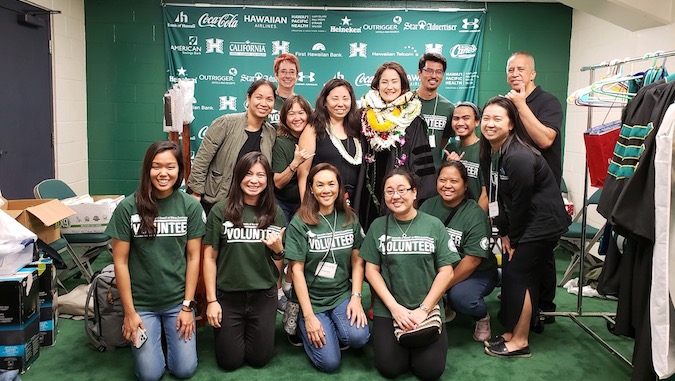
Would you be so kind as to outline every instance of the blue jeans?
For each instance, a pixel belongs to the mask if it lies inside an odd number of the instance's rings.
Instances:
[[[361,348],[367,343],[370,337],[370,333],[367,325],[358,329],[355,322],[353,327],[346,315],[347,307],[350,301],[349,297],[333,309],[315,314],[323,327],[326,337],[326,344],[321,348],[315,348],[309,341],[306,330],[304,317],[301,316],[298,323],[301,332],[305,350],[309,358],[319,370],[326,372],[332,372],[338,369],[341,360],[340,343],[351,348]]]
[[[300,205],[299,203],[284,201],[281,200],[277,198],[276,197],[277,203],[282,210],[286,218],[286,226],[288,226],[289,225],[292,218],[296,212]]]
[[[196,346],[196,333],[193,333],[192,338],[188,341],[178,338],[179,331],[175,328],[178,315],[183,305],[179,305],[162,311],[138,312],[143,322],[148,339],[140,348],[131,347],[135,360],[135,373],[139,380],[159,380],[163,374],[167,365],[170,373],[177,378],[190,378],[195,372],[198,364]],[[166,338],[167,351],[166,358],[163,352],[161,341],[162,331]]]
[[[456,284],[447,291],[447,295],[450,306],[456,312],[472,316],[475,320],[479,320],[485,317],[488,313],[484,297],[490,294],[494,289],[497,283],[497,269],[482,271],[475,271],[466,279]]]

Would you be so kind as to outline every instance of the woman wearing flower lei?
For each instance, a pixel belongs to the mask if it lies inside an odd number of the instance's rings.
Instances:
[[[435,192],[435,169],[431,150],[426,132],[428,126],[420,116],[421,104],[410,89],[408,77],[402,66],[396,62],[386,62],[377,69],[371,84],[371,90],[364,96],[361,120],[361,131],[366,141],[364,159],[361,178],[365,178],[369,202],[367,207],[361,207],[360,220],[365,228],[377,217],[384,214],[384,205],[378,197],[383,191],[381,179],[394,168],[403,167],[419,178],[418,202],[433,196]]]

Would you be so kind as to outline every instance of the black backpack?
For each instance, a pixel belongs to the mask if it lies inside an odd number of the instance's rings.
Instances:
[[[98,351],[102,352],[108,350],[113,350],[117,347],[129,346],[129,343],[123,336],[121,328],[124,323],[124,311],[115,280],[114,265],[110,264],[104,268],[94,276],[87,296],[85,307],[85,329],[90,342]],[[90,316],[90,309],[88,307],[92,298],[94,299],[93,316]]]

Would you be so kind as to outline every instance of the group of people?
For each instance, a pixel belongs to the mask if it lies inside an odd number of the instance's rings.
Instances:
[[[342,78],[327,81],[312,108],[307,100],[292,91],[300,67],[296,56],[284,52],[273,64],[279,87],[264,78],[253,82],[247,92],[247,111],[221,116],[212,122],[195,157],[185,193],[178,191],[184,171],[178,147],[169,142],[152,143],[144,158],[139,189],[118,206],[106,231],[113,239],[113,255],[117,282],[125,313],[123,335],[134,344],[139,328],[149,337],[143,346],[132,345],[137,378],[157,381],[167,369],[178,378],[189,378],[197,368],[194,297],[201,268],[205,285],[207,322],[213,327],[217,365],[228,371],[245,365],[264,367],[273,356],[276,314],[290,297],[300,308],[297,337],[312,363],[321,371],[332,372],[340,366],[341,350],[362,347],[372,340],[376,369],[388,379],[410,372],[421,379],[438,379],[445,370],[448,342],[443,325],[433,326],[433,319],[449,320],[454,311],[471,316],[475,322],[474,339],[484,343],[486,354],[498,357],[530,357],[528,333],[538,320],[538,310],[554,310],[555,274],[553,247],[570,222],[560,195],[560,102],[535,84],[534,58],[518,51],[507,62],[508,95],[491,98],[482,110],[471,102],[452,103],[438,93],[448,63],[442,55],[428,52],[419,60],[420,89],[412,91],[405,69],[395,61],[380,65],[358,109],[353,86]],[[498,228],[503,250],[500,317],[505,333],[493,337],[485,299],[499,282],[491,240],[493,224]],[[364,284],[369,283],[372,299],[363,302]],[[276,127],[267,119],[276,108],[279,115]],[[413,344],[401,337],[418,335]],[[160,343],[165,335],[166,356]]]

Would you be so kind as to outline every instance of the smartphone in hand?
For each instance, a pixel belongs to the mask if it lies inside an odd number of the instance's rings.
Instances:
[[[147,336],[144,330],[139,326],[137,330],[136,336],[136,340],[134,344],[135,348],[140,348],[147,340]]]

